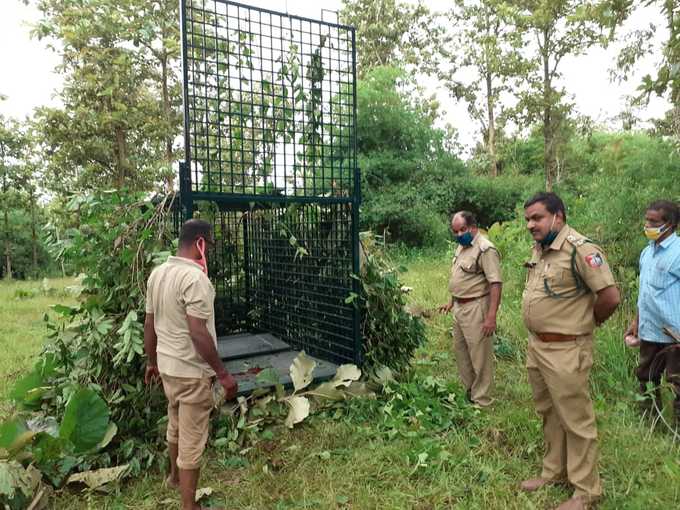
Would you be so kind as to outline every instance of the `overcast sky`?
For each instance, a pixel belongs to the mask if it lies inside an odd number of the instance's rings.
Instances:
[[[3,0],[2,16],[0,16],[0,44],[3,68],[0,74],[0,93],[8,97],[7,101],[0,101],[0,113],[20,118],[30,115],[34,108],[41,105],[56,104],[53,92],[61,87],[61,79],[53,70],[59,63],[59,57],[47,48],[46,44],[30,38],[30,24],[37,20],[38,14],[34,7],[25,5],[19,0]],[[573,98],[579,112],[593,118],[599,123],[617,127],[617,123],[613,119],[626,107],[626,96],[633,94],[641,76],[653,70],[654,59],[649,59],[639,64],[634,78],[621,84],[610,82],[608,71],[615,61],[617,50],[615,46],[608,49],[596,48],[589,51],[587,55],[563,60],[561,66],[565,86]],[[322,16],[321,9],[336,11],[341,4],[340,0],[252,0],[245,3],[317,19]],[[461,143],[470,144],[477,138],[477,127],[470,121],[464,104],[455,103],[441,91],[438,95],[445,113],[444,121],[450,123],[459,130]],[[645,27],[651,22],[661,22],[660,14],[654,8],[647,8],[627,24],[626,30]],[[668,102],[653,98],[649,106],[637,112],[641,119],[646,120],[662,116],[669,107]],[[452,2],[448,0],[430,0],[425,2],[432,10],[445,10]],[[324,20],[336,21],[334,13],[323,12]],[[437,84],[430,80],[423,81],[434,92]],[[661,41],[666,33],[660,29],[656,35]]]

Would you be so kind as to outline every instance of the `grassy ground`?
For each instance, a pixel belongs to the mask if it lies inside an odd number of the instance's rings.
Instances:
[[[215,489],[210,502],[231,509],[430,509],[449,508],[472,509],[543,509],[552,507],[570,495],[566,488],[553,487],[528,496],[517,491],[518,481],[539,473],[542,450],[540,423],[533,409],[523,361],[523,333],[518,311],[522,281],[510,266],[506,268],[509,278],[499,324],[500,334],[511,353],[497,364],[495,396],[497,401],[490,411],[479,412],[469,423],[447,434],[437,435],[428,432],[387,440],[370,432],[375,424],[357,405],[355,411],[336,419],[317,416],[292,431],[281,431],[274,441],[261,443],[243,459],[212,449],[208,453],[201,485]],[[620,345],[621,331],[627,319],[623,310],[597,335],[598,361],[593,374],[593,388],[601,442],[601,467],[606,493],[601,509],[636,509],[677,508],[680,504],[680,450],[668,431],[652,428],[636,416],[633,398],[634,381],[630,375],[635,356]],[[0,294],[3,304],[0,317],[0,332],[13,358],[2,362],[3,381],[30,365],[30,356],[40,348],[41,316],[51,299],[42,297],[16,302],[12,300],[14,286],[1,285]],[[107,495],[62,493],[56,501],[55,509],[136,509],[179,508],[176,494],[163,487],[161,474],[150,472]],[[403,275],[406,284],[414,288],[412,299],[425,308],[433,308],[445,301],[448,260],[441,256],[412,255],[403,261],[410,270]],[[418,354],[415,370],[450,380],[456,378],[447,317],[436,316],[428,320],[429,344]],[[425,465],[417,466],[415,461],[421,453],[429,453]]]
[[[46,331],[43,320],[43,315],[49,311],[49,306],[57,302],[67,302],[71,301],[64,289],[73,282],[68,279],[51,279],[45,283],[41,281],[21,282],[0,280],[0,334],[2,353],[0,360],[0,406],[4,406],[9,385],[17,376],[32,366],[34,355],[40,350]]]

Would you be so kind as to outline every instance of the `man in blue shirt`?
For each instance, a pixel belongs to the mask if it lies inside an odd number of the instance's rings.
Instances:
[[[676,232],[680,215],[680,211],[677,205],[671,201],[659,200],[650,204],[645,215],[645,234],[650,243],[642,252],[640,258],[640,283],[637,316],[625,333],[637,336],[640,340],[640,360],[636,372],[642,393],[649,397],[642,402],[642,411],[649,413],[655,409],[661,409],[661,395],[659,387],[664,370],[668,381],[673,385],[676,397],[674,404],[675,419],[680,423],[680,344],[672,345],[674,341],[668,332],[675,332],[676,336],[680,334],[680,239]],[[652,396],[648,390],[648,383],[652,383]]]

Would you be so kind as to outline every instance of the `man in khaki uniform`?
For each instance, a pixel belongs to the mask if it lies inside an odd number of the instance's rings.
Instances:
[[[459,375],[470,400],[481,407],[489,406],[492,402],[491,391],[494,371],[493,334],[496,328],[496,318],[501,299],[502,283],[499,254],[494,245],[479,232],[474,214],[466,211],[460,211],[453,216],[451,226],[458,244],[452,264],[449,286],[451,302],[439,308],[443,313],[453,311],[455,321],[453,327],[454,347]]]
[[[224,388],[227,400],[236,396],[237,383],[225,369],[217,352],[214,310],[214,289],[207,275],[206,244],[213,244],[210,223],[194,219],[186,222],[180,231],[178,254],[153,270],[147,283],[146,314],[144,329],[145,350],[148,358],[145,379],[147,384],[160,377],[168,402],[168,421],[167,436],[171,470],[167,481],[170,486],[179,486],[183,510],[201,510],[195,502],[195,493],[199,475],[200,461],[208,436],[209,417],[213,406],[212,383],[215,377]]]
[[[602,250],[566,224],[566,212],[562,200],[553,193],[539,193],[525,203],[525,215],[527,226],[536,242],[530,261],[524,265],[529,269],[523,298],[523,318],[529,333],[527,353],[527,369],[537,412],[542,416],[546,448],[540,478],[522,481],[521,488],[529,492],[537,490],[549,483],[568,481],[575,489],[573,496],[559,506],[559,510],[586,509],[602,495],[602,489],[597,467],[597,431],[592,402],[589,395],[588,379],[593,362],[593,330],[610,317],[620,302],[619,292]]]

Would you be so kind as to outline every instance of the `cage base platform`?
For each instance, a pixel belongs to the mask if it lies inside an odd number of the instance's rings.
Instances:
[[[269,333],[244,333],[218,337],[217,342],[218,353],[223,361],[227,361],[260,355],[271,354],[284,351],[291,349],[290,345]]]
[[[290,367],[300,351],[288,350],[283,352],[254,356],[225,362],[225,368],[234,376],[238,383],[238,395],[247,395],[257,388],[262,388],[272,386],[270,381],[258,381],[257,377],[263,370],[272,369],[277,373],[279,382],[285,386],[290,386],[292,382],[289,371]],[[313,373],[314,381],[318,382],[330,379],[335,375],[338,365],[309,356],[308,357],[317,363]]]

